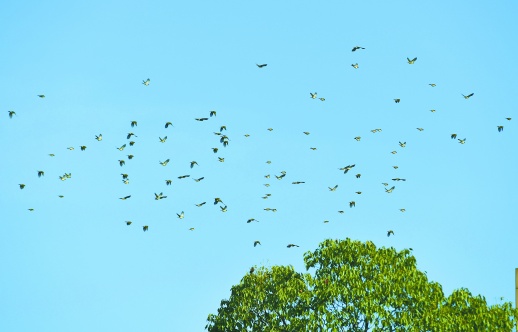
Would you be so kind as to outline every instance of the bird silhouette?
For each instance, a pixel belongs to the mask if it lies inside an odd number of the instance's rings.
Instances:
[[[364,47],[356,46],[352,48],[352,52],[354,52],[361,49],[366,49]]]
[[[262,68],[267,66],[267,64],[257,64],[255,65],[259,68]]]
[[[415,58],[411,60],[407,57],[408,64],[414,64],[417,59],[417,57],[415,57]]]
[[[149,77],[148,79],[142,81],[142,84],[146,86],[149,86],[150,82],[150,81]]]
[[[472,93],[468,95],[463,95],[462,93],[462,96],[466,99],[468,99],[474,95],[474,93]]]

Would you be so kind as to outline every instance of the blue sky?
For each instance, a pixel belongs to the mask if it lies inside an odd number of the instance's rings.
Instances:
[[[517,173],[516,78],[516,2],[483,3],[438,1],[421,3],[407,1],[347,3],[341,1],[225,2],[95,1],[84,3],[27,1],[3,3],[0,18],[2,88],[0,92],[0,145],[4,155],[0,164],[0,258],[3,266],[0,275],[0,331],[198,331],[251,266],[289,264],[303,272],[302,255],[327,238],[351,238],[400,249],[412,247],[419,266],[434,281],[441,283],[446,294],[461,286],[484,296],[491,304],[514,300],[514,270],[518,265],[515,235],[518,231],[515,214]],[[225,124],[230,143],[225,149],[214,134]],[[229,210],[224,213],[213,202],[215,197],[221,198]],[[133,147],[125,137],[130,131],[138,136]],[[193,119],[207,117],[212,109],[218,114],[200,123]],[[385,193],[383,182],[396,187],[392,193]],[[154,193],[164,192],[168,199],[154,200]],[[356,164],[346,175],[338,168]],[[121,173],[129,174],[130,184],[122,183]],[[65,181],[58,180],[65,172],[73,175]],[[418,57],[414,65],[408,65],[406,58]],[[314,91],[326,101],[309,98]],[[455,132],[465,144],[449,138]],[[288,243],[298,244],[300,248],[286,249]],[[253,241],[260,240],[263,245],[253,248]],[[366,50],[350,51],[357,44]],[[175,127],[163,128],[169,120]],[[251,217],[260,222],[246,224]],[[123,152],[115,149],[127,143]],[[158,164],[170,158],[168,166]],[[475,94],[467,101],[462,95]],[[150,86],[141,84],[150,77]],[[184,210],[185,219],[176,218]]]

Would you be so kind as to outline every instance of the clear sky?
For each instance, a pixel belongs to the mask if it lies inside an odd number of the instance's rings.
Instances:
[[[357,2],[333,1],[92,1],[5,1],[0,7],[0,145],[2,153],[0,168],[0,286],[0,331],[203,331],[207,315],[214,312],[251,266],[291,265],[304,272],[302,256],[327,238],[350,238],[400,249],[412,247],[420,268],[448,294],[461,286],[484,296],[490,304],[514,300],[514,269],[518,266],[517,223],[518,116],[515,95],[518,89],[516,1],[483,2],[461,1],[371,1]],[[224,148],[216,134],[224,124],[229,145]],[[121,173],[128,174],[129,184],[123,184]],[[339,168],[354,164],[346,175]],[[154,200],[160,191],[168,198]],[[217,196],[224,204],[212,204]],[[291,242],[301,248],[285,248]],[[58,177],[72,173],[64,182]],[[352,53],[353,46],[365,47]],[[132,131],[137,137],[125,138]],[[391,194],[384,190],[396,186]]]

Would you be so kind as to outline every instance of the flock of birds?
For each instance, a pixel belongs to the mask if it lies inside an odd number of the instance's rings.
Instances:
[[[230,143],[229,137],[222,133],[227,130],[226,126],[220,126],[219,131],[213,133],[219,137],[219,142],[223,147],[227,147]],[[125,137],[129,142],[115,148],[119,151],[124,151],[128,146],[131,147],[136,143],[133,139],[139,137],[130,131]],[[213,204],[219,206],[221,212],[227,212],[227,206],[221,198],[215,196]],[[217,116],[216,111],[210,111],[207,117],[194,118],[195,121],[203,122]],[[395,185],[390,186],[389,183],[383,182],[382,184],[387,194],[391,194],[396,189]],[[338,169],[345,174],[354,169],[357,164],[351,164]],[[466,138],[457,138],[457,133],[451,133],[450,139],[457,139],[459,144],[466,144]],[[324,102],[326,98],[318,97],[318,92],[310,92],[308,97]],[[162,192],[158,193],[154,193],[154,199],[157,200],[167,199],[168,196]],[[129,184],[129,174],[125,173],[121,173],[121,180],[123,184]],[[65,181],[73,176],[71,173],[65,173],[59,176],[60,181]],[[276,180],[281,180],[287,175],[286,171],[281,171],[279,175],[275,175]],[[103,136],[101,132],[97,135],[92,138],[99,142],[103,141]],[[158,142],[163,144],[167,142],[168,136],[158,137]],[[412,59],[407,58],[408,65],[414,65],[417,60],[417,56]],[[159,161],[159,165],[166,167],[171,159]],[[123,159],[118,159],[119,167],[124,167],[127,161]],[[185,212],[181,211],[180,213],[176,213],[178,219],[185,219]],[[142,84],[147,87],[150,86],[151,79],[142,80]],[[138,122],[134,120],[129,123],[130,128],[134,128],[138,126]],[[46,175],[43,170],[38,170],[36,176],[40,178]],[[474,92],[466,95],[462,94],[463,98],[468,100],[474,96]],[[190,169],[200,166],[194,160],[190,162]],[[16,116],[16,112],[11,110],[7,112],[10,119]],[[365,50],[365,48],[360,46],[356,46],[351,50],[354,52],[361,50]],[[405,178],[396,177],[391,180],[395,182],[406,181]],[[172,122],[165,122],[164,128],[174,127]],[[328,187],[329,191],[333,192],[338,189],[338,184],[332,187]],[[123,201],[130,199],[132,195],[128,195],[118,198]],[[165,179],[165,185],[169,187],[172,183],[172,179]],[[395,235],[394,230],[387,230],[387,237]],[[292,181],[293,185],[305,184],[305,181]],[[354,208],[357,203],[353,200],[349,202],[349,207]],[[297,244],[289,243],[286,248],[300,247]],[[21,183],[18,185],[20,190],[24,190],[27,184]],[[498,132],[503,132],[504,126],[499,124],[497,127]],[[208,202],[195,203],[195,207],[201,207]],[[142,228],[145,233],[149,230],[149,225],[143,225]],[[255,64],[260,69],[267,67],[267,64]],[[212,147],[212,153],[217,154],[219,149],[218,147]],[[247,223],[258,222],[255,218],[251,218],[246,221]],[[377,128],[370,131],[373,133],[381,132],[382,128]],[[399,146],[404,149],[407,143],[399,141]],[[266,207],[265,211],[277,212],[276,208],[267,208]],[[255,240],[253,244],[254,247],[262,244],[259,240]],[[182,175],[177,178],[182,179],[189,178],[191,175]],[[350,65],[355,69],[359,69],[359,64],[355,63]],[[81,151],[85,151],[88,146],[83,145],[79,146]],[[202,181],[204,177],[192,178],[196,182]],[[131,154],[126,154],[127,159],[130,160],[135,156]],[[357,136],[352,139],[361,142],[361,136]],[[218,161],[223,163],[226,159],[218,156]],[[401,103],[401,98],[395,98],[394,103]],[[129,227],[133,222],[128,220],[124,223]],[[266,194],[261,198],[268,199],[272,194]],[[437,86],[434,82],[428,85],[433,88]],[[310,135],[310,132],[304,130],[303,135]],[[42,99],[46,96],[41,94],[36,96]],[[362,175],[358,173],[354,176],[359,179]],[[362,191],[356,191],[356,195],[361,195]],[[263,177],[270,179],[270,173]],[[74,150],[74,147],[68,147],[67,150]],[[415,128],[421,132],[424,128]],[[338,213],[343,214],[344,210],[339,210]],[[396,149],[390,153],[397,154]],[[263,186],[268,187],[271,185],[267,183]],[[33,207],[27,210],[34,212]],[[511,117],[507,117],[506,120],[511,121]],[[401,208],[400,211],[405,212],[405,208]],[[315,147],[311,147],[312,151],[317,149]],[[52,153],[48,156],[55,157]],[[271,132],[274,128],[268,128]],[[251,135],[245,134],[245,138]],[[399,166],[393,166],[395,170]],[[330,221],[324,220],[324,224]],[[63,194],[58,197],[63,198]],[[192,227],[188,230],[193,231]],[[270,161],[265,162],[270,164]]]

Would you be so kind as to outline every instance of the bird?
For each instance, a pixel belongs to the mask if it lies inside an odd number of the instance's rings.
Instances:
[[[163,162],[159,161],[159,163],[163,166],[165,166],[169,163],[170,159],[168,159]]]
[[[222,143],[224,147],[228,146],[229,142],[228,140],[223,140]]]
[[[74,150],[74,147],[68,147],[67,149],[71,151]]]
[[[361,176],[361,174],[359,173],[355,175],[357,177],[355,178],[360,178]]]
[[[399,141],[399,143],[400,147],[404,148],[406,146],[406,142],[403,142]]]
[[[259,221],[253,218],[251,218],[247,220],[247,223],[250,223],[254,221],[259,222]]]
[[[148,227],[146,224],[144,227],[143,225],[143,230],[144,232],[148,231]]]
[[[350,169],[351,169],[356,166],[355,165],[354,163],[353,165],[349,165],[339,169],[339,170],[343,170],[345,175]]]
[[[10,117],[12,120],[12,116],[17,114],[16,113],[15,111],[8,111],[9,119]]]
[[[299,247],[299,245],[293,244],[289,244],[288,243],[287,248],[298,247]]]
[[[328,187],[329,189],[329,191],[336,191],[336,190],[338,187],[338,185],[333,186],[335,187]]]
[[[415,57],[415,58],[411,60],[407,57],[408,64],[414,64],[417,59],[417,57]]]
[[[321,101],[325,101],[325,98],[321,97],[318,99]]]
[[[45,99],[45,95],[41,94],[36,96],[38,96],[38,97],[43,99],[44,97]]]
[[[119,151],[123,151],[126,146],[126,144],[122,145],[121,147],[115,148],[118,149]]]
[[[169,180],[165,180],[166,184],[167,185],[171,185],[172,184],[172,180],[168,179]]]
[[[271,161],[269,160],[265,162],[268,164],[271,164]]]
[[[196,182],[199,182],[205,178],[203,177],[201,177],[197,179],[192,179]]]
[[[432,87],[436,87],[436,84],[432,83],[428,84]]]
[[[125,165],[125,161],[123,160],[118,160],[121,167],[124,165]]]
[[[216,116],[216,111],[213,110],[209,112],[211,113],[209,115],[211,116],[209,117]]]
[[[406,181],[406,179],[398,178],[394,178],[391,180],[396,181]]]
[[[44,171],[39,170],[38,172],[37,170],[37,173],[38,177],[44,176]]]
[[[349,204],[350,208],[355,207],[355,201],[350,201]]]
[[[268,128],[267,130],[271,132],[272,130],[273,132],[273,128]]]
[[[191,231],[194,231],[195,229],[196,228],[192,227],[188,229]]]
[[[137,126],[137,121],[131,121],[131,127]]]
[[[361,137],[359,136],[353,138],[357,141],[360,141],[361,139]]]
[[[24,189],[26,185],[24,184],[19,184],[19,188],[22,189]]]
[[[296,182],[292,182],[292,184],[303,184],[306,182],[302,181],[294,181]]]
[[[131,146],[132,146],[136,143],[134,141],[130,141],[129,144]]]
[[[310,135],[310,132],[304,131],[303,133],[306,135]]]
[[[132,221],[125,221],[126,225],[128,226],[132,224]]]
[[[399,98],[395,98],[397,99],[394,99],[395,104],[396,103],[400,103],[400,99]]]
[[[359,67],[358,63],[354,63],[356,64],[351,64],[351,65],[354,69],[358,69]]]
[[[388,186],[388,183],[382,183],[382,185],[387,186]]]
[[[465,144],[466,138],[462,139],[458,139],[459,143],[461,144]]]
[[[214,200],[214,205],[218,205],[216,204],[220,203],[224,204],[222,200],[220,198],[216,197]]]
[[[396,152],[395,150],[390,153],[392,154],[397,154],[397,150]]]
[[[205,204],[207,203],[205,202],[201,202],[203,203],[195,204],[197,207],[200,207],[204,205]]]
[[[184,211],[182,211],[179,215],[177,212],[177,216],[179,219],[183,219],[184,217]]]
[[[129,139],[133,136],[138,137],[132,132],[131,132],[127,134],[127,139]]]
[[[248,134],[243,135],[246,137],[247,137],[251,136]]]
[[[497,126],[498,132],[499,132],[503,131],[504,127],[505,126]]]
[[[264,186],[269,187],[271,185],[267,183],[268,184],[264,184]]]
[[[395,168],[393,169],[398,169],[400,167],[396,165],[391,167]]]
[[[324,220],[323,223],[329,223],[329,220]]]
[[[361,191],[357,191],[354,193],[358,194],[362,194],[362,192]]]
[[[32,208],[28,208],[29,211],[32,212],[35,210]]]
[[[129,160],[130,158],[130,160],[134,158],[134,155],[130,155],[132,154],[128,155],[127,156]]]
[[[159,200],[167,198],[167,196],[163,196],[163,193],[161,192],[158,194],[154,193],[155,197],[155,200]]]
[[[95,138],[96,140],[101,141],[102,139],[102,134],[98,134],[100,135],[96,135]]]
[[[463,95],[462,93],[462,96],[466,99],[468,99],[474,95],[474,93],[472,93],[468,95]]]
[[[255,270],[254,267],[251,267],[249,273],[252,274],[253,274]]]
[[[417,130],[421,131],[425,130],[422,128],[417,128]]]
[[[124,179],[121,181],[125,184],[129,184],[129,179]]]
[[[457,135],[458,134],[453,133],[455,134],[451,134],[451,139],[456,139]]]
[[[159,139],[161,143],[165,143],[167,139],[167,136],[166,136],[163,138],[159,137]]]
[[[354,51],[361,49],[366,49],[364,47],[356,46],[354,48],[353,46],[352,52],[356,52]]]
[[[224,130],[227,130],[226,126],[224,125],[220,127],[220,132]]]
[[[49,154],[50,157],[54,157],[55,155],[56,154],[51,154],[53,153]]]
[[[512,118],[508,117],[507,116],[506,120],[511,121]]]
[[[255,241],[254,242],[254,247],[258,246],[256,245],[261,245],[261,242],[257,240]]]
[[[204,121],[208,120],[208,118],[195,118],[196,121]]]
[[[128,178],[128,174],[124,173],[121,173],[121,175],[123,179],[127,179]]]
[[[227,206],[226,205],[224,206],[220,206],[221,212],[227,212]]]
[[[394,231],[393,230],[389,230],[387,233],[387,237],[390,237],[390,235],[394,235]]]
[[[87,147],[85,146],[80,146],[80,150],[83,151],[85,151]]]
[[[224,162],[225,158],[219,157],[218,158],[219,163],[220,162]]]
[[[165,127],[166,128],[170,127],[168,126],[173,126],[174,127],[171,122],[166,122]]]
[[[178,179],[181,179],[186,178],[191,176],[189,175],[181,175],[183,176],[178,176]]]
[[[146,86],[149,86],[150,82],[150,81],[149,77],[147,80],[143,80],[142,84]]]
[[[317,92],[313,92],[315,93],[310,93],[310,97],[313,99],[316,99],[317,97]]]
[[[267,66],[267,64],[257,64],[255,65],[259,68],[262,68]]]
[[[385,188],[386,193],[392,193],[395,188],[395,186],[390,187],[392,188],[386,189]]]
[[[402,208],[398,210],[402,211],[400,212],[404,212],[407,210],[403,208]]]
[[[431,109],[431,110],[429,111],[433,113],[437,111],[435,109]]]
[[[122,200],[126,200],[130,198],[131,196],[132,195],[127,195],[129,196],[126,196],[118,199]]]
[[[338,213],[343,214],[344,214],[344,211],[343,210],[339,210]]]
[[[218,148],[212,148],[213,152],[213,153],[217,153],[218,152]]]

